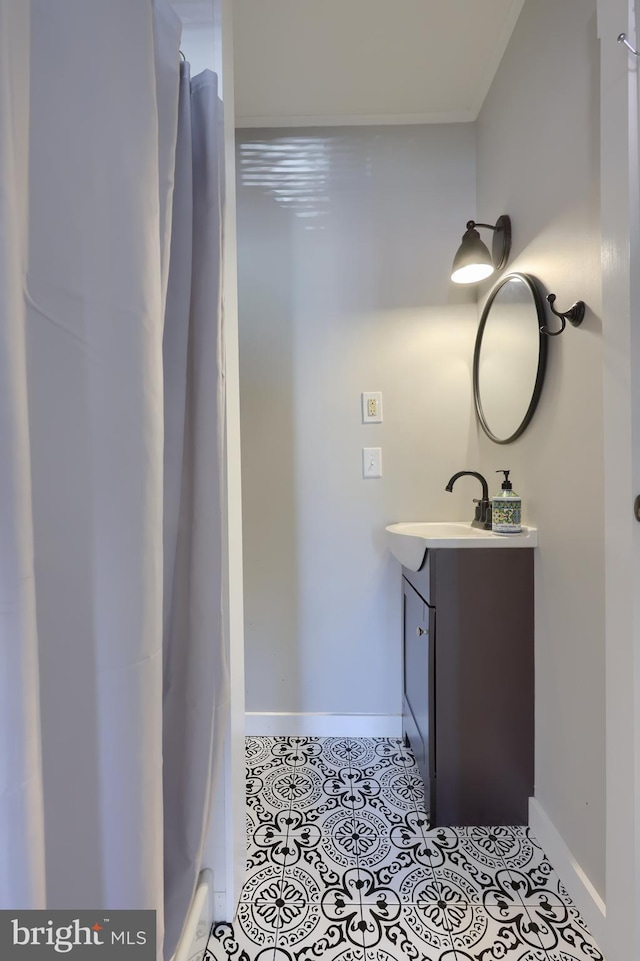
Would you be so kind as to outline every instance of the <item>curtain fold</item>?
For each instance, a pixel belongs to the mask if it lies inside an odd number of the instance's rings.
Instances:
[[[221,625],[222,514],[221,479],[224,407],[220,277],[222,205],[220,114],[216,75],[207,70],[190,81],[188,64],[182,64],[170,267],[164,337],[165,412],[164,607],[164,683],[165,919],[165,956],[168,960],[177,945],[202,864],[213,778],[223,740],[223,717],[229,695]]]
[[[223,400],[220,324],[220,179],[215,78],[210,74],[192,84],[178,129],[180,21],[165,0],[113,0],[100,4],[76,0],[0,0],[0,852],[0,908],[155,908],[158,913],[158,959],[163,958],[164,898],[169,923],[165,949],[169,958],[180,934],[201,861],[218,724],[226,690],[220,626],[220,476]]]
[[[44,815],[41,764],[39,685],[31,496],[31,458],[29,441],[27,367],[23,282],[26,271],[28,226],[29,64],[30,5],[28,1],[0,0],[0,531],[0,852],[0,906],[8,908],[23,907],[37,908],[45,905]]]

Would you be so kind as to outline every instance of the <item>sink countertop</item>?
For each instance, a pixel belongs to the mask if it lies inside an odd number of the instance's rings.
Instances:
[[[393,554],[400,563],[411,570],[418,571],[422,565],[426,551],[430,548],[469,549],[489,548],[494,549],[517,548],[532,548],[537,546],[537,528],[523,526],[522,531],[516,534],[501,534],[473,527],[469,522],[445,522],[403,522],[390,525],[385,528],[388,546]]]

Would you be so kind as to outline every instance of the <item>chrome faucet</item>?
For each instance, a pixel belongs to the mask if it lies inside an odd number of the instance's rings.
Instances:
[[[482,499],[474,499],[474,504],[476,504],[474,520],[471,522],[471,526],[487,530],[491,530],[492,511],[491,502],[489,498],[488,484],[485,478],[480,473],[473,471],[460,471],[452,476],[446,486],[447,491],[452,492],[455,483],[461,476],[474,476],[479,480],[482,486]]]

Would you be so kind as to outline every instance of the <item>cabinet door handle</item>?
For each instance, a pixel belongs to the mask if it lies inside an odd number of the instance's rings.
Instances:
[[[416,629],[416,636],[419,637],[423,635],[427,635],[429,631],[418,626]]]

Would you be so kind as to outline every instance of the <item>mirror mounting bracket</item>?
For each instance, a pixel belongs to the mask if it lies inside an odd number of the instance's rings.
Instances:
[[[550,293],[546,298],[553,314],[557,316],[561,319],[562,325],[560,329],[556,331],[551,331],[546,325],[540,326],[540,332],[550,336],[556,336],[562,333],[565,329],[567,320],[574,326],[580,326],[584,318],[586,307],[585,302],[581,300],[577,301],[565,312],[561,312],[555,309],[554,305],[556,298],[556,294]]]

